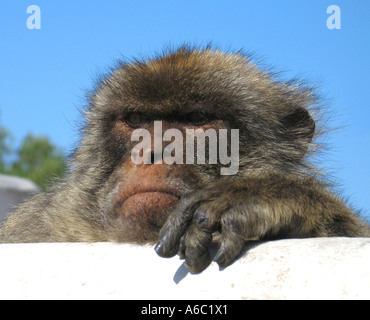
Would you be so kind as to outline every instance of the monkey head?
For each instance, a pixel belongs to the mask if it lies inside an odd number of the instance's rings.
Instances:
[[[244,177],[250,173],[263,172],[273,166],[287,174],[296,173],[311,142],[315,129],[315,124],[306,108],[314,101],[310,91],[296,86],[274,81],[269,74],[259,70],[247,57],[241,54],[229,54],[209,49],[199,50],[183,47],[178,50],[165,53],[155,58],[140,61],[122,62],[104,79],[99,83],[89,99],[89,104],[85,112],[86,120],[81,144],[74,157],[75,171],[88,175],[100,176],[89,188],[98,194],[99,208],[109,220],[109,231],[113,240],[125,240],[142,243],[156,241],[160,228],[183,196],[191,191],[200,189],[219,180]],[[177,129],[186,136],[186,129],[203,130],[238,129],[240,133],[238,158],[240,169],[233,177],[220,175],[220,164],[167,164],[162,157],[161,163],[156,162],[154,121],[161,121],[162,130]],[[151,144],[141,150],[140,156],[152,160],[142,164],[133,163],[131,155],[136,142],[131,140],[134,130],[144,129],[151,134]],[[160,153],[171,141],[162,143]]]

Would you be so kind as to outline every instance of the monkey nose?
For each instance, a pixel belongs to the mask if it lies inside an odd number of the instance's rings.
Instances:
[[[151,148],[150,148],[143,150],[143,158],[144,158],[146,162],[144,163],[153,164],[161,164],[163,159],[162,160],[163,156],[162,150],[159,151],[161,152],[155,151]]]
[[[148,147],[150,148],[143,148],[139,150],[135,150],[133,149],[131,153],[131,158],[134,164],[151,164],[162,163],[162,152],[155,152],[152,148]]]

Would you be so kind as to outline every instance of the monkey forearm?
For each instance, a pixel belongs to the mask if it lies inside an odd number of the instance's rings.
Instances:
[[[271,176],[265,178],[232,180],[220,183],[192,193],[184,197],[177,208],[169,217],[162,230],[156,250],[159,255],[167,257],[175,255],[179,251],[181,255],[185,257],[187,266],[194,272],[199,272],[205,268],[210,261],[208,249],[212,241],[212,233],[216,231],[220,232],[218,253],[214,260],[222,266],[228,265],[240,254],[246,241],[255,240],[328,236],[369,236],[369,229],[342,201],[326,190],[314,179],[303,180],[291,179],[279,176]]]
[[[74,211],[66,211],[64,206],[68,206],[68,199],[70,195],[67,187],[66,189],[55,193],[42,193],[28,200],[18,207],[16,213],[9,216],[1,226],[0,231],[0,243],[22,243],[45,242],[69,242],[106,241],[106,238],[101,235],[105,232],[101,226],[101,233],[86,218],[82,216],[82,212],[86,212],[88,210],[81,207],[76,207]]]
[[[0,231],[0,243],[6,243],[49,242],[51,238],[51,231],[47,225],[43,220],[44,209],[49,207],[48,197],[44,194],[41,194],[34,197],[21,205],[13,215],[9,216],[1,226]]]
[[[369,235],[369,230],[365,223],[340,199],[325,189],[314,179],[300,180],[292,180],[279,177],[269,177],[265,179],[253,179],[245,182],[245,189],[239,184],[239,192],[236,191],[241,202],[235,206],[231,206],[229,210],[234,215],[238,215],[245,227],[246,240],[255,238],[260,239],[275,237],[279,238],[298,237],[341,236],[348,236]]]

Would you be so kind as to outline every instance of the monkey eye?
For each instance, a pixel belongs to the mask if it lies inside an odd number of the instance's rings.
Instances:
[[[185,116],[185,122],[196,125],[199,125],[207,123],[215,119],[208,114],[201,112],[191,112]]]
[[[141,113],[132,112],[126,116],[124,120],[128,125],[132,127],[136,127],[144,123],[146,123],[150,121],[150,118],[147,116]]]

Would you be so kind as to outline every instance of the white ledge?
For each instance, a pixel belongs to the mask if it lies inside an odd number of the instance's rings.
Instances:
[[[179,258],[164,259],[157,256],[152,247],[141,247],[124,244],[100,243],[91,244],[81,243],[18,244],[0,245],[0,299],[370,299],[370,238],[317,238],[273,241],[252,245],[242,258],[229,267],[221,271],[214,262],[203,273],[196,275],[189,273]]]

